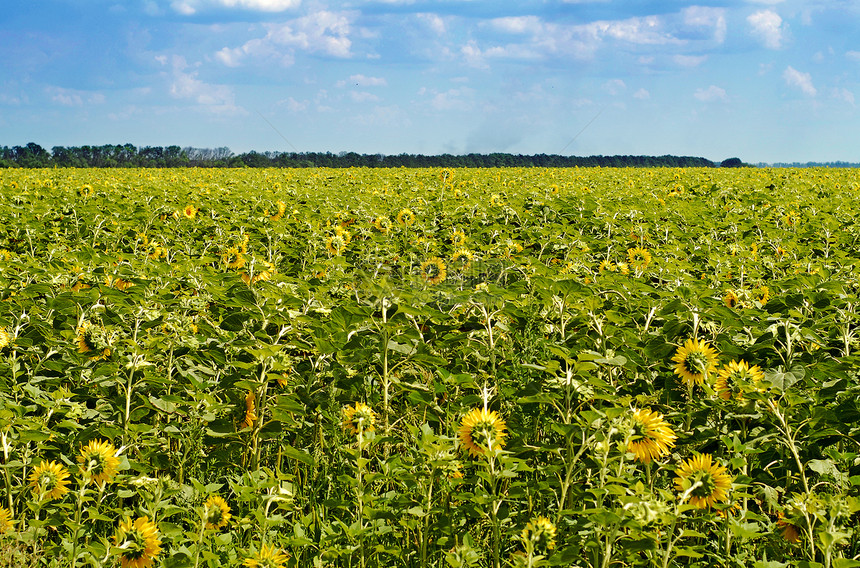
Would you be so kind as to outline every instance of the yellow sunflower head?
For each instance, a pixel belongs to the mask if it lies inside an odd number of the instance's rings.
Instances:
[[[70,473],[60,464],[54,461],[43,461],[38,466],[34,467],[29,476],[29,483],[33,495],[40,499],[59,499],[69,491],[68,486]]]
[[[262,544],[260,550],[254,553],[243,561],[243,565],[247,568],[282,568],[289,557],[285,552],[273,545]]]
[[[636,271],[640,272],[645,270],[650,263],[651,263],[652,257],[649,251],[641,247],[628,249],[627,253],[629,266]]]
[[[529,521],[523,529],[521,533],[521,538],[528,548],[537,553],[545,553],[554,549],[556,544],[555,539],[557,532],[556,527],[548,517],[538,516]]]
[[[206,529],[215,530],[226,527],[231,517],[231,509],[222,497],[215,495],[211,495],[205,502],[203,508],[203,518]]]
[[[743,360],[738,361],[733,360],[728,364],[723,366],[718,373],[715,384],[715,388],[721,399],[728,400],[734,397],[738,399],[743,399],[743,393],[752,390],[756,390],[763,391],[764,373],[758,365],[749,366],[747,362]]]
[[[182,210],[183,216],[187,219],[194,219],[198,211],[199,210],[192,205],[188,205]]]
[[[677,438],[670,426],[664,419],[662,415],[649,409],[637,409],[633,411],[632,432],[627,447],[627,451],[634,454],[637,460],[646,464],[669,454]]]
[[[114,544],[120,550],[120,563],[122,568],[150,568],[161,551],[161,546],[160,534],[156,525],[146,516],[136,518],[133,522],[130,518],[125,518],[119,525],[114,537]]]
[[[0,330],[0,350],[4,349],[10,345],[12,341],[12,337],[4,326]]]
[[[343,420],[342,425],[344,429],[355,435],[361,432],[365,432],[374,430],[376,418],[375,414],[371,407],[361,402],[357,402],[352,406],[345,406],[342,411]]]
[[[118,470],[120,459],[116,456],[117,450],[109,441],[91,441],[90,443],[82,447],[77,459],[81,468],[81,472],[85,479],[91,480],[99,486],[111,481]]]
[[[705,384],[705,378],[716,371],[717,359],[717,353],[705,340],[687,339],[684,345],[678,349],[672,359],[675,364],[674,371],[688,386]]]
[[[454,270],[461,274],[467,272],[471,266],[471,264],[474,259],[473,253],[467,248],[459,248],[451,257],[450,263]]]
[[[598,267],[598,272],[601,273],[605,271],[614,272],[617,270],[617,266],[614,263],[607,259],[601,261]]]
[[[396,217],[396,222],[402,226],[409,226],[413,224],[415,220],[415,214],[409,209],[404,208],[399,211]]]
[[[385,234],[389,231],[391,226],[391,222],[389,218],[385,216],[380,216],[375,219],[373,224],[376,229],[381,233]]]
[[[446,267],[443,261],[437,257],[433,257],[421,263],[420,267],[422,276],[426,280],[428,284],[433,285],[443,282],[447,276]]]
[[[246,263],[246,259],[242,251],[237,246],[231,246],[226,250],[222,256],[222,261],[229,269],[240,269],[244,267]]]
[[[699,454],[683,462],[676,472],[675,487],[683,496],[687,496],[690,504],[698,508],[705,508],[712,507],[715,503],[727,501],[733,479],[727,472],[726,468],[714,462],[710,454]]]
[[[454,229],[452,237],[452,243],[454,247],[464,247],[466,243],[466,235],[464,231],[460,229]]]
[[[14,531],[14,520],[12,514],[10,510],[6,508],[0,507],[0,535],[2,535]]]
[[[739,297],[735,291],[731,289],[727,289],[723,296],[723,302],[727,307],[732,308],[737,307],[740,301]]]
[[[488,411],[484,409],[473,409],[464,416],[461,422],[458,434],[461,442],[471,455],[476,456],[483,455],[487,449],[493,450],[504,447],[506,435],[506,424],[496,411]]]
[[[336,229],[334,234],[329,236],[326,241],[326,248],[331,255],[337,256],[343,254],[351,240],[351,234],[346,230],[339,227]]]
[[[770,298],[770,289],[766,286],[762,285],[753,291],[753,299],[763,305],[767,304]]]

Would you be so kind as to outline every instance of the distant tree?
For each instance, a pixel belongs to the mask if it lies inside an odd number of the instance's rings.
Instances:
[[[723,168],[729,168],[742,167],[745,165],[738,157],[733,157],[722,161],[719,166]]]

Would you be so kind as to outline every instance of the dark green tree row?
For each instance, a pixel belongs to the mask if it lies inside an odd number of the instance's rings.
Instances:
[[[404,153],[396,155],[318,152],[249,152],[237,155],[228,148],[181,148],[175,145],[163,147],[157,146],[136,147],[132,144],[70,147],[56,146],[49,151],[32,142],[24,146],[0,147],[0,167],[23,167],[27,168],[50,167],[180,167],[575,167],[714,167],[718,164],[701,157],[657,156],[591,156],[585,157],[539,154],[531,155],[501,153],[452,155],[448,154],[430,156]],[[728,166],[741,164],[740,160],[732,158],[718,165]]]

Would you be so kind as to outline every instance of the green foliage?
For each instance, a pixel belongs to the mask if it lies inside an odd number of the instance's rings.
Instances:
[[[373,567],[632,566],[853,566],[860,563],[860,423],[858,365],[857,183],[850,171],[717,169],[347,169],[142,170],[33,169],[0,171],[0,554],[11,565],[103,566],[139,555],[165,566],[257,565]],[[104,486],[91,480],[96,464],[80,458],[83,445],[109,441],[119,459]],[[717,352],[713,369],[699,353],[684,364],[684,342],[695,337]],[[729,372],[732,361],[748,363],[746,374]],[[646,409],[672,436],[642,418]],[[664,441],[648,455],[637,444]]]

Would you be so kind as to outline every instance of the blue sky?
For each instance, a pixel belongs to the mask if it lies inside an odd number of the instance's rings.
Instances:
[[[6,0],[0,20],[0,145],[76,146],[125,143],[166,146],[229,147],[234,151],[355,151],[361,153],[518,153],[690,155],[719,160],[735,156],[749,162],[860,160],[860,3],[850,0],[760,0],[715,2],[547,0],[497,1],[394,0],[335,2],[300,0]]]

